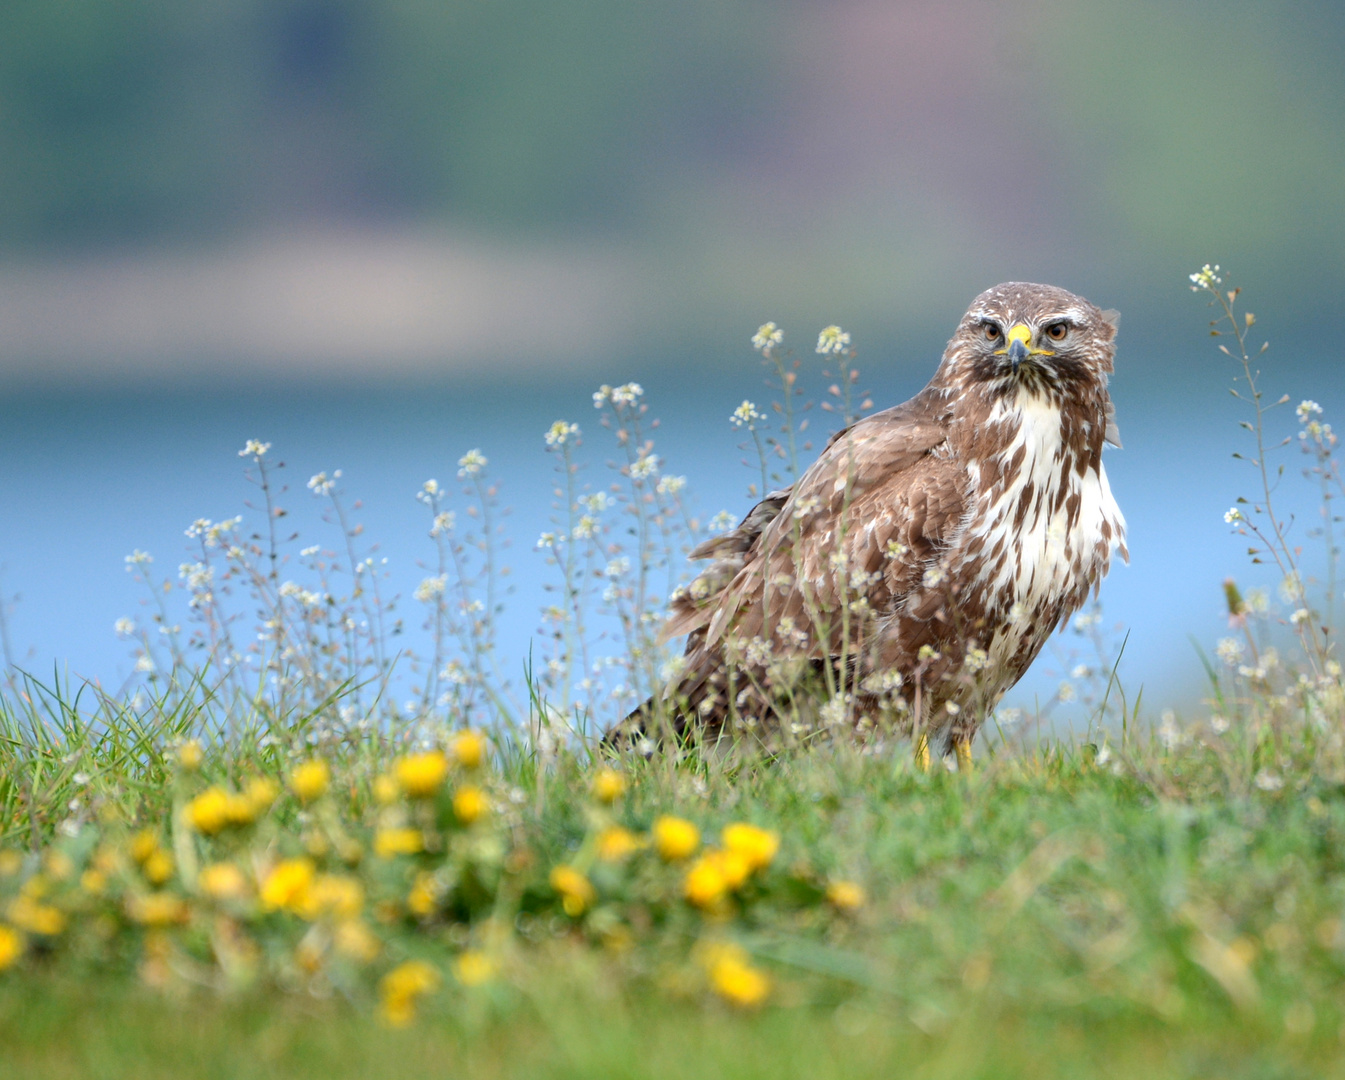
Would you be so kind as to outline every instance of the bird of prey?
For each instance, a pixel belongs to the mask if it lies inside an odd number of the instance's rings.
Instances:
[[[929,384],[910,401],[860,419],[831,438],[823,453],[790,488],[767,495],[736,528],[698,546],[691,558],[711,560],[709,568],[673,597],[663,638],[688,635],[679,672],[660,695],[637,710],[613,733],[709,737],[740,727],[764,732],[803,722],[908,733],[925,768],[932,748],[969,765],[971,741],[987,714],[1027,669],[1051,633],[1095,593],[1115,551],[1128,561],[1124,523],[1101,460],[1104,442],[1120,445],[1108,388],[1119,316],[1058,287],[1012,282],[986,290],[966,310]]]

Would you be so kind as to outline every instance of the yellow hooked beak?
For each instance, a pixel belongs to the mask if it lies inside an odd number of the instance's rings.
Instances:
[[[1006,347],[995,351],[995,355],[1003,355],[1007,353],[1016,368],[1018,364],[1029,355],[1037,355],[1050,356],[1055,354],[1052,350],[1031,347],[1032,333],[1030,328],[1025,324],[1020,322],[1011,327],[1006,336]]]

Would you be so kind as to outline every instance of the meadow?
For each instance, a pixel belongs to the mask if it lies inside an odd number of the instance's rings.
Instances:
[[[1338,1072],[1345,1029],[1345,692],[1334,647],[1336,439],[1311,400],[1297,405],[1295,434],[1277,434],[1292,402],[1262,396],[1250,316],[1209,266],[1192,275],[1245,406],[1250,496],[1230,495],[1229,527],[1246,535],[1258,589],[1225,583],[1230,631],[1209,653],[1207,707],[1184,717],[1133,698],[1115,675],[1115,645],[1089,610],[1070,629],[1095,655],[1077,672],[1084,722],[1062,732],[1023,716],[991,716],[969,770],[950,760],[923,770],[905,740],[822,725],[644,754],[603,751],[595,736],[663,681],[676,659],[656,638],[665,596],[683,579],[685,550],[712,527],[684,509],[681,478],[662,474],[639,386],[600,387],[593,404],[615,447],[608,477],[592,482],[576,463],[580,425],[558,420],[545,437],[556,471],[556,524],[536,542],[551,557],[556,583],[531,667],[520,689],[501,677],[494,660],[502,509],[479,450],[462,456],[455,499],[435,480],[420,492],[436,559],[409,604],[381,594],[378,560],[334,474],[312,476],[306,490],[326,503],[338,542],[323,547],[286,532],[270,445],[250,440],[239,454],[258,488],[249,518],[190,525],[200,556],[167,575],[142,551],[127,557],[152,603],[120,629],[137,657],[138,678],[120,689],[46,682],[10,666],[0,708],[0,1058],[9,1076],[773,1075],[1292,1077]],[[737,415],[767,491],[807,457],[808,421],[867,409],[842,330],[818,340],[832,380],[817,411],[804,408],[798,365],[767,325],[756,344],[780,392],[774,408],[744,402]],[[1302,458],[1304,479],[1320,488],[1324,516],[1309,528],[1277,514],[1275,496]],[[406,619],[423,620],[431,646],[416,654],[401,642]]]

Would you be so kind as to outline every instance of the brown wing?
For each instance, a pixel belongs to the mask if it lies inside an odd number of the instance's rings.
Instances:
[[[754,508],[736,529],[699,547],[692,556],[715,560],[675,601],[663,636],[689,633],[688,656],[719,652],[726,638],[772,640],[773,646],[815,657],[839,653],[843,634],[858,626],[857,620],[838,618],[844,593],[852,601],[862,596],[868,611],[886,611],[918,587],[924,569],[962,517],[963,470],[951,459],[946,440],[947,411],[943,394],[929,389],[907,403],[865,418],[833,437],[820,457],[789,490],[773,493]],[[705,662],[690,664],[703,675]]]

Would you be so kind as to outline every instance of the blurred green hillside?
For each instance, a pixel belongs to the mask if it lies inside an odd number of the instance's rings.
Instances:
[[[606,0],[441,0],[9,0],[0,12],[0,263],[11,266],[107,252],[207,249],[242,238],[351,229],[449,230],[492,245],[575,245],[618,253],[639,297],[621,301],[637,323],[710,341],[766,318],[862,325],[869,342],[891,342],[899,331],[940,340],[959,304],[996,279],[1056,280],[1145,317],[1126,329],[1163,337],[1153,312],[1173,312],[1172,282],[1208,259],[1236,265],[1287,325],[1345,307],[1345,8],[1328,0],[1200,5],[1181,0],[1014,0],[1010,3],[726,0],[632,5]]]

